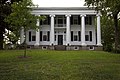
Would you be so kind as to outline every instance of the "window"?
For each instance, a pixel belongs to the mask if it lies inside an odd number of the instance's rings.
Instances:
[[[29,31],[29,42],[34,41],[36,41],[36,32],[34,31]]]
[[[85,35],[85,41],[89,41],[89,35]]]
[[[40,23],[40,25],[49,25],[50,23],[50,17],[47,15],[45,19],[46,20],[41,20]]]
[[[81,41],[81,31],[71,31],[71,41]]]
[[[86,31],[85,35],[86,33],[85,37],[85,41],[92,41],[92,31]]]
[[[85,19],[85,24],[88,25],[92,25],[92,16],[86,16]]]
[[[78,41],[78,35],[74,35],[74,41]]]
[[[50,32],[48,31],[43,31],[42,35],[43,41],[50,41]]]
[[[73,24],[76,24],[77,26],[78,22],[78,16],[73,16]]]
[[[43,41],[47,41],[47,35],[43,35]]]
[[[36,36],[34,34],[32,37],[32,41],[36,41]]]

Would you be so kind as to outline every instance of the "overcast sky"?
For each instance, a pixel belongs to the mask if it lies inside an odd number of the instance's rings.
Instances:
[[[40,8],[41,7],[80,7],[84,5],[84,0],[33,0],[34,5],[35,4],[38,4]]]

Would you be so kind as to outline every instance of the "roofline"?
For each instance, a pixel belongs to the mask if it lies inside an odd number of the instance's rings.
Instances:
[[[95,8],[91,7],[83,6],[85,7],[32,7],[34,11],[35,10],[95,10]]]

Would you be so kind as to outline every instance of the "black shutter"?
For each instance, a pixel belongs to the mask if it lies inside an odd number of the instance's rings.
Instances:
[[[82,17],[78,16],[78,24],[81,25],[81,18]]]
[[[41,26],[43,21],[41,20],[40,20],[40,24]]]
[[[92,40],[92,31],[89,31],[90,39],[91,42]]]
[[[78,36],[80,42],[81,40],[81,31],[78,31]]]
[[[64,24],[66,24],[66,17],[64,15]]]
[[[42,41],[42,31],[40,31],[40,41]]]
[[[48,16],[48,25],[50,25],[50,16]]]
[[[92,16],[89,16],[89,25],[92,25]]]
[[[31,41],[31,31],[29,31],[29,41]]]
[[[47,41],[50,41],[50,31],[48,31],[47,34],[48,37]]]
[[[73,31],[71,31],[71,41],[73,41]]]
[[[73,25],[73,16],[71,16],[70,19],[70,24]]]

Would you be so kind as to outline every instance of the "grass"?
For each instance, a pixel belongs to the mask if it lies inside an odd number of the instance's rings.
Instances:
[[[120,80],[120,54],[114,54],[106,52],[100,51],[52,51],[32,50],[28,50],[27,52],[28,58],[17,58],[22,55],[23,55],[24,50],[6,50],[8,51],[2,50],[4,51],[0,51],[0,80]]]

